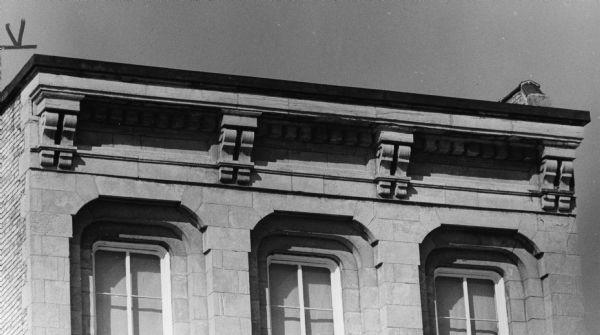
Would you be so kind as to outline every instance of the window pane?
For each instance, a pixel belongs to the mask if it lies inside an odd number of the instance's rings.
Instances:
[[[320,267],[316,267],[302,266],[304,298],[304,306],[314,308],[325,308],[332,309],[331,284],[331,273],[329,269]]]
[[[484,321],[472,321],[471,324],[472,335],[497,335],[498,333],[498,323],[496,322]]]
[[[288,306],[299,307],[298,279],[297,266],[274,263],[270,265],[269,274],[269,283],[270,287],[269,289],[271,304],[273,306]]]
[[[96,313],[97,321],[96,319],[98,335],[127,335],[128,328],[127,323],[127,305],[125,297],[96,294]]]
[[[271,307],[271,319],[272,335],[301,335],[300,322],[300,310],[296,308],[289,308]]]
[[[333,316],[333,311],[310,310],[306,310],[305,319],[306,317],[306,335],[334,335]]]
[[[158,335],[162,334],[163,327],[162,322],[162,306],[161,299],[137,298],[132,298],[133,326],[135,335]]]
[[[147,297],[154,297],[161,298],[161,285],[160,262],[159,257],[155,255],[134,253],[130,253],[130,263],[132,286],[132,294]]]
[[[97,250],[94,255],[95,273],[95,289],[97,293],[126,294],[125,263],[125,253],[101,250]]]
[[[438,335],[460,335],[467,334],[466,325],[466,320],[446,319],[442,319],[438,318]]]
[[[437,277],[435,281],[435,285],[437,312],[437,317],[454,317],[465,318],[466,316],[464,302],[462,283],[462,278],[448,277]]]
[[[470,308],[471,309],[470,314],[472,319],[482,319],[495,320],[497,319],[495,299],[494,296],[494,281],[483,279],[467,279]]]

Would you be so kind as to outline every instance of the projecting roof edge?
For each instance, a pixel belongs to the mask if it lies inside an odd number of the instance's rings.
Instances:
[[[14,78],[0,94],[0,108],[3,112],[7,105],[38,72],[76,76],[88,78],[96,78],[126,82],[162,85],[173,87],[208,89],[230,92],[256,94],[271,96],[353,104],[361,105],[403,108],[453,114],[471,115],[583,126],[591,120],[589,111],[537,106],[520,105],[478,100],[371,89],[251,77],[128,64],[35,54],[28,61]]]

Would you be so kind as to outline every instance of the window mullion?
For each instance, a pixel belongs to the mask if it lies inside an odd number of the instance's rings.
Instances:
[[[471,319],[470,310],[469,295],[467,282],[467,278],[463,276],[463,292],[465,304],[465,308],[466,324],[467,335],[471,335],[472,334],[471,327]]]
[[[126,252],[125,264],[126,268],[126,280],[127,302],[127,311],[128,331],[128,335],[133,335],[133,317],[132,304],[133,306],[132,299],[132,287],[131,274],[130,257],[130,253]]]
[[[301,265],[297,266],[298,289],[299,294],[300,312],[300,325],[301,335],[306,335],[305,311],[303,286],[302,269]]]

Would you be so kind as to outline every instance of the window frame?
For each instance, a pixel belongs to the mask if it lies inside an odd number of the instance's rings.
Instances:
[[[330,277],[332,301],[332,311],[333,317],[334,335],[344,335],[344,323],[343,304],[340,265],[331,259],[317,256],[304,256],[284,254],[275,254],[267,257],[267,279],[266,300],[267,310],[268,334],[272,335],[271,303],[270,298],[270,264],[281,264],[298,266],[299,270],[303,266],[326,268],[330,270]],[[304,299],[301,277],[299,274],[298,291],[300,306],[300,321],[300,335],[306,335],[305,313],[303,301]]]
[[[472,319],[470,316],[470,309],[468,295],[468,291],[466,288],[466,279],[478,279],[491,280],[494,284],[494,298],[496,305],[496,310],[498,326],[498,335],[509,335],[508,328],[508,320],[504,280],[502,276],[496,272],[487,270],[456,268],[448,268],[442,267],[435,269],[433,280],[435,321],[436,335],[439,335],[437,299],[437,295],[435,282],[438,277],[447,277],[462,278],[463,298],[465,301],[465,311],[467,335],[472,335],[471,326]]]
[[[98,250],[121,252],[126,253],[127,260],[129,253],[148,254],[157,256],[160,261],[161,291],[162,317],[163,331],[162,335],[172,335],[173,324],[172,320],[171,293],[170,259],[168,251],[161,246],[149,244],[141,244],[111,241],[96,241],[92,247],[92,271],[91,294],[90,299],[93,324],[93,332],[97,335],[96,292],[96,286],[95,288],[96,278],[95,254]],[[127,303],[128,335],[133,335],[133,323],[131,309],[131,302],[132,296],[131,291],[131,274],[126,272],[126,278],[129,277],[129,281],[126,281],[127,291]]]

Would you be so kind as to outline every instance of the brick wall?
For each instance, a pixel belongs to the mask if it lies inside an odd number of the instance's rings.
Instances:
[[[19,175],[19,158],[24,149],[24,137],[21,126],[20,111],[21,105],[19,99],[5,111],[0,120],[0,195],[1,206],[2,210],[0,222],[0,334],[6,335],[23,334],[26,313],[21,304],[21,289],[25,282],[25,265],[21,253],[25,235],[24,219],[20,215],[20,202],[25,186],[25,180],[23,175]]]

